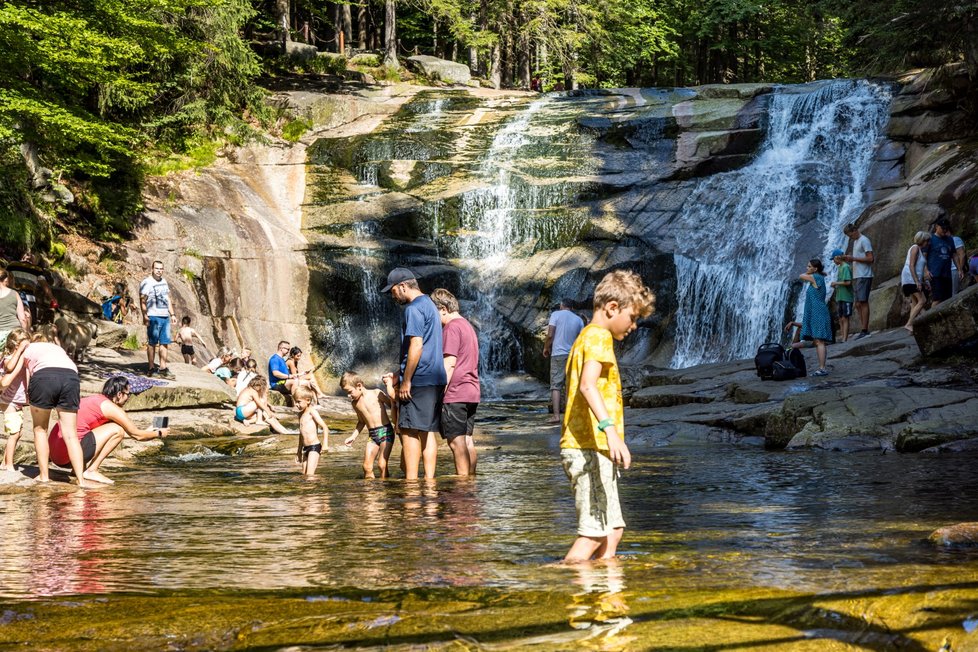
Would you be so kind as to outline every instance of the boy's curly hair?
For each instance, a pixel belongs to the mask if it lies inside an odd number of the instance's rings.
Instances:
[[[622,308],[632,306],[639,317],[646,317],[654,311],[655,303],[655,295],[644,283],[639,275],[629,270],[616,270],[605,275],[595,289],[593,306],[596,311],[614,300]]]

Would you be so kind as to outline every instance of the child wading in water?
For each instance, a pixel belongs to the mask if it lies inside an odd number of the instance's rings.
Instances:
[[[9,333],[0,363],[0,411],[3,415],[4,429],[7,439],[1,470],[14,470],[14,457],[23,427],[23,408],[28,405],[26,389],[26,374],[23,368],[23,358],[8,370],[6,363],[29,344],[29,337],[24,329],[16,328]]]
[[[310,389],[303,387],[297,387],[293,394],[296,407],[300,413],[299,422],[299,435],[296,461],[302,464],[302,471],[305,476],[314,476],[324,445],[319,442],[318,432],[319,427],[323,432],[323,442],[328,451],[328,428],[316,409],[315,404],[315,393]]]
[[[388,461],[393,447],[394,430],[388,417],[387,408],[393,404],[390,398],[378,389],[366,389],[362,380],[355,373],[347,371],[342,375],[340,383],[341,389],[346,392],[358,417],[358,422],[352,434],[344,441],[344,445],[352,445],[365,426],[368,430],[369,440],[366,445],[363,466],[364,478],[374,478],[373,466],[376,459],[382,479],[389,477]]]
[[[635,329],[638,318],[648,316],[653,310],[655,297],[638,275],[629,271],[619,270],[607,274],[595,289],[592,321],[580,332],[569,354],[567,365],[567,398],[560,444],[562,463],[574,494],[578,522],[577,537],[565,557],[565,562],[614,558],[625,527],[618,496],[618,479],[621,469],[630,467],[630,453],[624,441],[622,387],[613,344]]]

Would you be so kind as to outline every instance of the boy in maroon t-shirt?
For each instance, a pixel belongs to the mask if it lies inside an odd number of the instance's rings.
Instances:
[[[453,454],[457,475],[474,475],[476,471],[477,457],[473,439],[474,421],[480,398],[480,385],[478,373],[479,357],[478,338],[472,325],[460,315],[458,301],[447,289],[437,289],[429,295],[438,310],[443,328],[443,355],[448,382],[444,394],[441,418],[441,437],[446,439]]]

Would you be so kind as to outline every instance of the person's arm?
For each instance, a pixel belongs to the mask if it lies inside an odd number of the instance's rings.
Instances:
[[[964,247],[958,247],[955,251],[956,265],[958,269],[959,279],[962,280],[966,277],[966,267],[965,254]]]
[[[17,303],[16,314],[19,322],[25,331],[29,331],[30,324],[21,298],[19,292],[11,290],[15,295]]]
[[[412,336],[410,340],[405,368],[401,382],[398,391],[398,395],[401,400],[407,400],[411,399],[411,381],[419,363],[423,347],[423,339],[419,336]]]
[[[270,375],[274,377],[279,380],[287,380],[291,378],[291,376],[283,372],[278,369],[270,369]],[[288,369],[287,361],[286,366]]]
[[[107,400],[102,403],[101,407],[103,415],[111,421],[121,426],[130,437],[139,441],[144,441],[156,438],[161,438],[166,437],[169,433],[169,429],[165,428],[160,430],[145,430],[138,427],[131,421],[125,411],[110,400]]]
[[[359,417],[356,425],[351,435],[344,441],[344,445],[350,446],[357,438],[361,433],[366,424],[362,417]]]
[[[610,417],[597,386],[597,382],[602,370],[602,363],[596,360],[587,360],[584,364],[577,392],[584,398],[592,412],[598,421],[604,421]],[[611,460],[626,469],[630,467],[630,453],[615,425],[610,425],[603,430],[607,438]]]
[[[23,353],[30,344],[29,340],[24,340],[12,354],[7,359],[4,365],[5,375],[13,379],[15,369],[18,374],[23,367]]]
[[[140,290],[140,307],[144,325],[148,325],[149,321],[147,302],[148,302],[148,295],[144,294]]]
[[[555,336],[556,328],[552,325],[548,325],[548,329],[543,351],[543,357],[550,357],[551,354],[553,341]]]
[[[0,378],[0,390],[4,390],[12,384],[14,380],[18,378],[23,369],[24,359],[20,352],[16,352],[11,358],[16,358],[16,360],[9,360],[14,362],[12,369],[7,369],[8,364],[4,364],[5,372]],[[20,345],[19,349],[26,349],[27,342],[25,341]]]
[[[919,279],[916,270],[917,262],[921,254],[920,246],[915,245],[910,251],[909,267],[912,278],[916,286],[920,287],[922,283],[921,279]]]
[[[328,441],[329,429],[328,427],[317,410],[313,409],[311,413],[314,421],[319,427],[323,433],[323,443],[328,449]]]
[[[457,357],[452,355],[445,355],[443,358],[446,375],[447,379],[446,382],[446,386],[450,384],[452,379],[453,375],[457,362]]]
[[[799,279],[810,283],[817,288],[817,284],[813,276],[814,275],[806,274],[808,273],[804,273],[799,276]]]

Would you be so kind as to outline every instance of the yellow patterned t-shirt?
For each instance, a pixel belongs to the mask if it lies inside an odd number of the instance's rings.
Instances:
[[[624,431],[622,390],[619,371],[613,346],[614,340],[609,330],[589,323],[580,333],[571,348],[566,365],[566,381],[567,393],[562,436],[560,442],[560,448],[583,449],[609,451],[606,434],[598,429],[599,421],[578,389],[585,363],[591,359],[603,364],[597,383],[597,387],[610,417],[616,425],[617,433],[621,436]]]

